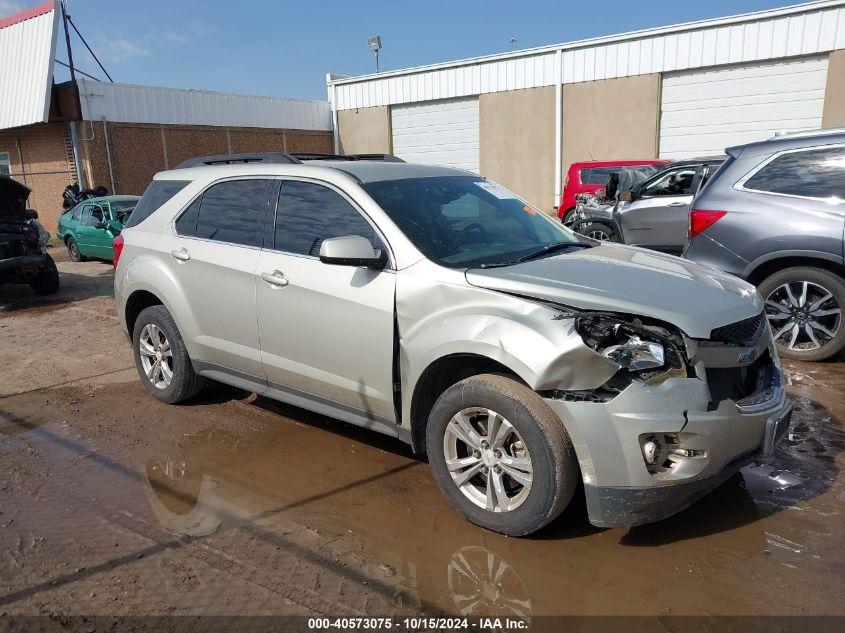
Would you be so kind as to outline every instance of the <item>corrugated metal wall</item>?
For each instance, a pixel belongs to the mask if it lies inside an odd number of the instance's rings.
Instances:
[[[55,45],[58,21],[56,12],[51,1],[25,13],[42,13],[16,22],[14,15],[10,20],[10,25],[0,28],[0,129],[17,127],[47,121],[49,108],[55,52]]]
[[[805,58],[675,73],[663,77],[659,151],[660,157],[678,159],[721,154],[726,147],[764,140],[778,131],[795,131],[821,128],[829,59],[825,58]]]
[[[332,119],[329,103],[322,101],[305,101],[270,97],[248,96],[206,91],[176,89],[78,80],[83,120],[100,121],[103,117],[112,122],[144,123],[297,129],[327,131],[332,130]]]
[[[554,50],[564,50],[560,79],[564,84],[644,74],[665,72],[820,53],[845,47],[845,1],[824,1],[778,10],[703,22],[697,25],[682,25],[484,58],[478,58],[360,78],[342,79],[334,82],[338,110],[416,102],[555,85]]]

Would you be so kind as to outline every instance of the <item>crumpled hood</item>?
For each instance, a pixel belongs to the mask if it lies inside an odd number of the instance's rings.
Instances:
[[[755,316],[763,310],[763,302],[753,286],[735,277],[684,259],[643,249],[615,244],[603,244],[598,246],[504,267],[484,269],[471,269],[466,272],[467,282],[478,287],[545,300],[583,309],[618,312],[655,318],[675,325],[692,338],[708,338],[714,328]]]

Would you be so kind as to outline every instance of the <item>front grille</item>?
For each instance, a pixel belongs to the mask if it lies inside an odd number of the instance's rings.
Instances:
[[[743,367],[717,368],[705,368],[706,377],[711,396],[711,408],[716,409],[721,402],[725,400],[739,401],[766,390],[772,385],[777,370],[774,365],[772,358],[767,350],[756,360],[750,365]]]
[[[764,315],[762,314],[714,329],[709,337],[711,342],[717,342],[726,343],[734,345],[745,345],[754,344],[757,340],[763,328],[764,322]]]

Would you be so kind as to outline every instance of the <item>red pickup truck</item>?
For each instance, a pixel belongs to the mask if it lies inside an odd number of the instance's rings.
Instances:
[[[594,193],[605,185],[610,175],[623,167],[642,167],[646,176],[656,173],[671,162],[667,160],[650,159],[644,160],[589,161],[572,163],[569,168],[564,185],[562,201],[558,211],[558,218],[566,224],[570,219],[569,215],[574,209],[576,204],[575,195],[579,193]]]

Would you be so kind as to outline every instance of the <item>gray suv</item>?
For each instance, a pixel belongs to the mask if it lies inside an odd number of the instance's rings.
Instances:
[[[843,258],[843,232],[845,228],[845,129],[781,135],[765,141],[727,149],[728,159],[694,201],[690,212],[689,231],[690,238],[684,252],[686,258],[729,272],[756,285],[765,300],[766,310],[778,348],[784,357],[810,361],[822,360],[838,353],[845,345],[842,311],[845,306],[845,262]]]
[[[194,396],[209,378],[397,437],[427,455],[434,477],[449,502],[470,521],[508,535],[525,535],[541,528],[561,513],[583,481],[590,522],[600,526],[635,525],[661,519],[683,509],[757,455],[771,452],[788,427],[792,406],[784,394],[782,373],[760,299],[753,287],[737,278],[670,256],[579,236],[493,182],[459,170],[376,160],[304,160],[282,155],[203,158],[155,177],[115,244],[117,314],[130,338],[142,384],[158,399],[173,404]]]

